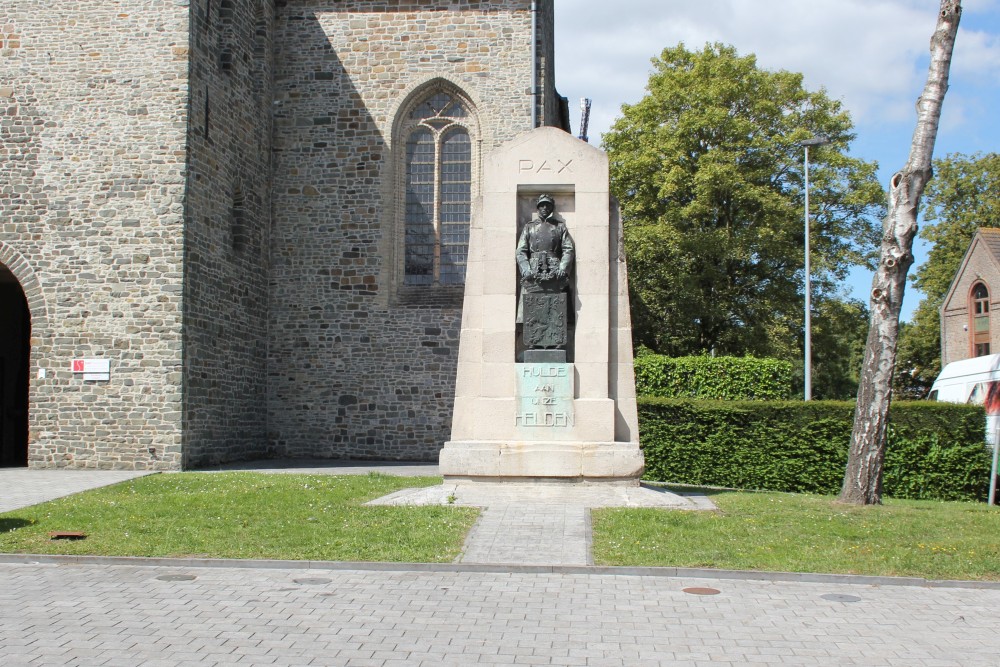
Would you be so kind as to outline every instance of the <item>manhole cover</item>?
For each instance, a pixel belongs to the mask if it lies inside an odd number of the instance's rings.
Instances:
[[[292,580],[296,583],[302,585],[322,585],[330,583],[332,579],[324,578],[300,578]]]
[[[837,602],[858,602],[862,599],[857,596],[845,594],[824,594],[819,597],[826,600]]]
[[[174,582],[177,581],[191,581],[197,578],[195,575],[177,574],[170,574],[166,575],[161,575],[156,577],[157,580]]]
[[[690,587],[688,588],[682,589],[684,593],[695,595],[715,595],[720,594],[720,590],[712,588],[704,587]]]

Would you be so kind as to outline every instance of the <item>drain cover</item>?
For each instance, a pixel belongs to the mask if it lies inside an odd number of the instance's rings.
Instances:
[[[177,574],[170,574],[168,575],[161,575],[156,577],[157,580],[166,581],[191,581],[197,578],[195,575]]]
[[[330,583],[332,579],[324,578],[301,578],[297,579],[293,579],[294,583],[302,585],[321,585]]]
[[[87,538],[87,533],[80,531],[52,531],[48,534],[51,540],[81,540]]]
[[[684,587],[683,592],[694,595],[715,595],[720,594],[720,590],[712,588],[704,587],[690,587],[685,589]]]
[[[861,598],[857,596],[845,594],[822,594],[821,598],[829,601],[849,603],[847,602],[857,602],[861,601]]]

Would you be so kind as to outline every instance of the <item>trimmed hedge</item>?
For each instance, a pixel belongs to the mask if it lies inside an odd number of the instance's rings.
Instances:
[[[634,359],[637,393],[642,396],[654,396],[668,398],[693,398],[719,400],[781,400],[790,398],[792,386],[792,366],[790,362],[770,358],[693,356],[676,358],[650,353],[641,353]]]
[[[640,435],[646,463],[645,480],[790,492],[839,493],[846,465],[855,403],[838,401],[729,402],[684,400],[641,397],[639,401]],[[987,498],[991,460],[985,441],[985,414],[981,407],[932,402],[896,402],[891,407],[889,440],[884,468],[883,487],[885,494],[895,498],[981,501]]]

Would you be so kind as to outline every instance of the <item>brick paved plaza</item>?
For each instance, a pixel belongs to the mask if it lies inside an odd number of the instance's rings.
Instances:
[[[1000,590],[712,579],[549,572],[402,571],[297,569],[83,564],[0,564],[0,665],[351,665],[693,665],[805,665],[994,666],[1000,655]],[[718,588],[719,595],[703,596],[682,592],[691,586]]]

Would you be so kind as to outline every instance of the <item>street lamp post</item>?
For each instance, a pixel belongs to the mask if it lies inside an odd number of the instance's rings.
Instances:
[[[820,146],[830,144],[831,140],[822,135],[818,135],[797,143],[805,149],[804,161],[805,191],[804,233],[805,238],[804,247],[805,298],[804,317],[804,401],[811,400],[812,391],[811,384],[811,277],[810,254],[810,227],[809,204],[809,147],[814,146]]]

